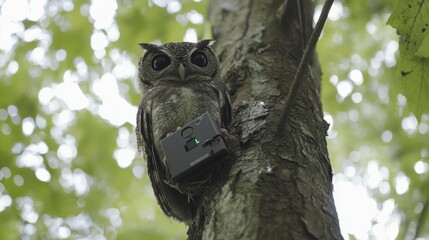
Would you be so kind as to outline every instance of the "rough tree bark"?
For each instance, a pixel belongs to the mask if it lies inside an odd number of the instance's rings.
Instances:
[[[277,133],[277,122],[283,105],[301,56],[303,48],[312,30],[313,2],[308,0],[212,0],[210,12],[217,52],[221,61],[223,78],[227,82],[232,97],[234,112],[234,132],[239,142],[239,146],[235,151],[235,160],[230,162],[229,168],[216,186],[209,190],[200,201],[195,222],[189,226],[188,234],[190,239],[342,239],[332,193],[332,172],[328,156],[326,139],[327,124],[323,119],[323,114],[320,98],[320,69],[316,57],[312,59],[306,81],[301,88],[294,106],[282,132]],[[297,1],[301,1],[301,8],[304,15],[300,25]]]

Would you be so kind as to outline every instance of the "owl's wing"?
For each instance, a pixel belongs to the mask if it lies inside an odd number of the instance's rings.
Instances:
[[[155,148],[154,139],[152,135],[152,119],[149,111],[144,110],[147,105],[143,99],[138,109],[136,133],[139,146],[143,147],[145,155],[145,159],[147,163],[147,170],[157,200],[163,212],[168,216],[184,222],[188,222],[192,216],[191,206],[188,200],[188,196],[180,192],[166,183],[167,177],[167,171],[163,165]]]

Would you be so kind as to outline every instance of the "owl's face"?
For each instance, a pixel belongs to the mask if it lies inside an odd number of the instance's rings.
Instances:
[[[219,67],[218,60],[212,49],[210,48],[211,40],[203,40],[196,43],[183,42],[175,43],[169,43],[162,45],[157,45],[145,43],[140,44],[146,51],[139,62],[139,75],[140,81],[144,86],[149,87],[155,85],[167,83],[178,83],[178,84],[196,81],[209,81],[213,79],[215,75],[219,73]]]

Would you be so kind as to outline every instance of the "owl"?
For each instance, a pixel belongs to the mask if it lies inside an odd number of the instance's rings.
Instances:
[[[184,42],[175,42],[159,45],[144,43],[139,44],[145,51],[138,64],[138,77],[142,98],[138,108],[136,134],[139,147],[143,151],[147,165],[147,170],[157,200],[163,212],[168,216],[183,222],[190,222],[192,218],[192,210],[193,202],[191,194],[173,181],[167,166],[161,146],[160,140],[204,113],[208,111],[221,129],[227,129],[231,121],[231,104],[226,88],[221,79],[219,61],[211,47],[213,40],[203,40],[196,43]]]

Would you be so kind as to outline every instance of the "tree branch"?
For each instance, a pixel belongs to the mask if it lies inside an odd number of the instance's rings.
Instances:
[[[427,198],[424,204],[424,206],[420,214],[420,216],[417,222],[417,225],[414,237],[413,239],[417,239],[420,236],[424,226],[425,222],[426,222],[427,214],[429,206],[429,198]]]
[[[279,134],[283,128],[284,124],[290,113],[291,108],[295,102],[299,90],[305,80],[304,76],[307,72],[308,66],[310,59],[313,55],[314,49],[318,40],[325,23],[334,0],[326,0],[324,4],[322,9],[321,14],[311,35],[308,43],[300,62],[296,73],[293,80],[291,88],[286,98],[285,104],[281,113],[277,128]]]

